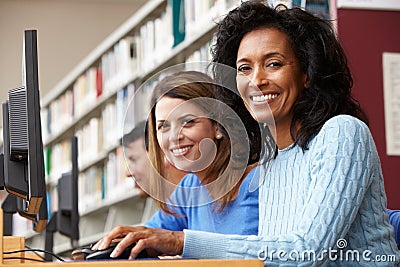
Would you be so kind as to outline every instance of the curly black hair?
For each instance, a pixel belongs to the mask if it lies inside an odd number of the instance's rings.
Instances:
[[[273,8],[259,1],[246,1],[236,8],[230,11],[218,25],[216,36],[216,42],[212,49],[213,62],[229,66],[235,68],[238,49],[243,36],[250,31],[261,28],[274,28],[286,34],[292,48],[300,63],[300,67],[307,76],[307,87],[295,102],[293,109],[294,116],[291,125],[291,134],[296,144],[306,150],[310,141],[320,130],[325,122],[336,115],[343,114],[352,115],[368,124],[368,119],[358,102],[351,94],[353,82],[345,53],[337,38],[330,22],[299,8],[289,9],[282,5]],[[234,84],[235,77],[225,77],[220,71],[217,64],[213,69],[215,79],[229,79],[233,87],[237,89]],[[295,132],[295,125],[300,125],[300,129]]]

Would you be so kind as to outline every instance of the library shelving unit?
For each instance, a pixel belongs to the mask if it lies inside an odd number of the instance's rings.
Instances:
[[[142,223],[146,201],[139,197],[133,179],[125,177],[125,162],[121,140],[124,129],[132,128],[137,122],[145,118],[152,86],[137,93],[137,89],[147,79],[162,70],[176,64],[195,61],[206,61],[210,59],[209,49],[216,27],[216,21],[230,9],[238,4],[240,0],[210,0],[206,1],[184,0],[149,0],[145,5],[117,29],[96,48],[41,100],[42,131],[45,151],[47,190],[49,194],[49,205],[51,210],[57,210],[56,184],[61,174],[70,170],[71,164],[70,137],[77,136],[78,140],[80,237],[79,246],[84,246],[96,241],[116,225],[133,225]],[[37,248],[44,247],[43,234],[34,233],[30,228],[30,222],[19,234],[25,236],[27,245]],[[54,240],[54,252],[61,255],[69,253],[72,247],[68,239],[56,233]],[[135,115],[128,120],[123,117],[128,112]],[[129,104],[134,95],[134,104]]]

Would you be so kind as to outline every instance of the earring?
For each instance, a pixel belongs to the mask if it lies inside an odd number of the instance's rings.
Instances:
[[[222,137],[222,135],[221,134],[217,134],[216,137],[217,139],[221,139]]]

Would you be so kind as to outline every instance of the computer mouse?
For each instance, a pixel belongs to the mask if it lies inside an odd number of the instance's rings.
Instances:
[[[87,253],[85,260],[102,260],[125,259],[129,259],[130,254],[131,250],[135,245],[135,243],[134,243],[130,245],[126,248],[124,250],[119,256],[114,258],[110,257],[110,255],[116,246],[117,246],[118,242],[113,242],[115,243],[111,243],[109,247],[103,250],[93,250],[89,253],[86,252],[90,252],[88,251],[84,251]],[[138,258],[150,258],[150,257],[145,251],[141,251],[137,257]]]

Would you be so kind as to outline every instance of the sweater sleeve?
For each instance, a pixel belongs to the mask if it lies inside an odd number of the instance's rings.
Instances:
[[[169,214],[161,210],[159,210],[143,225],[150,228],[157,228],[175,231],[182,231],[182,230],[187,228],[187,219],[184,215],[180,214],[175,215]]]
[[[328,260],[328,254],[323,251],[331,248],[335,248],[337,240],[345,236],[351,225],[364,198],[365,193],[371,182],[375,166],[380,164],[372,138],[368,128],[365,124],[349,116],[338,116],[328,121],[314,139],[313,147],[306,153],[311,153],[309,160],[309,177],[302,177],[301,180],[311,180],[309,190],[304,194],[305,202],[301,216],[296,218],[297,226],[296,231],[277,236],[252,236],[224,235],[186,230],[183,257],[196,258],[262,258],[267,266],[272,266],[276,264],[297,265],[315,265],[315,261],[304,260],[292,254],[293,250],[299,253],[306,251],[313,251],[319,259],[319,265]],[[266,220],[260,217],[260,223]],[[274,170],[282,172],[286,170]]]

